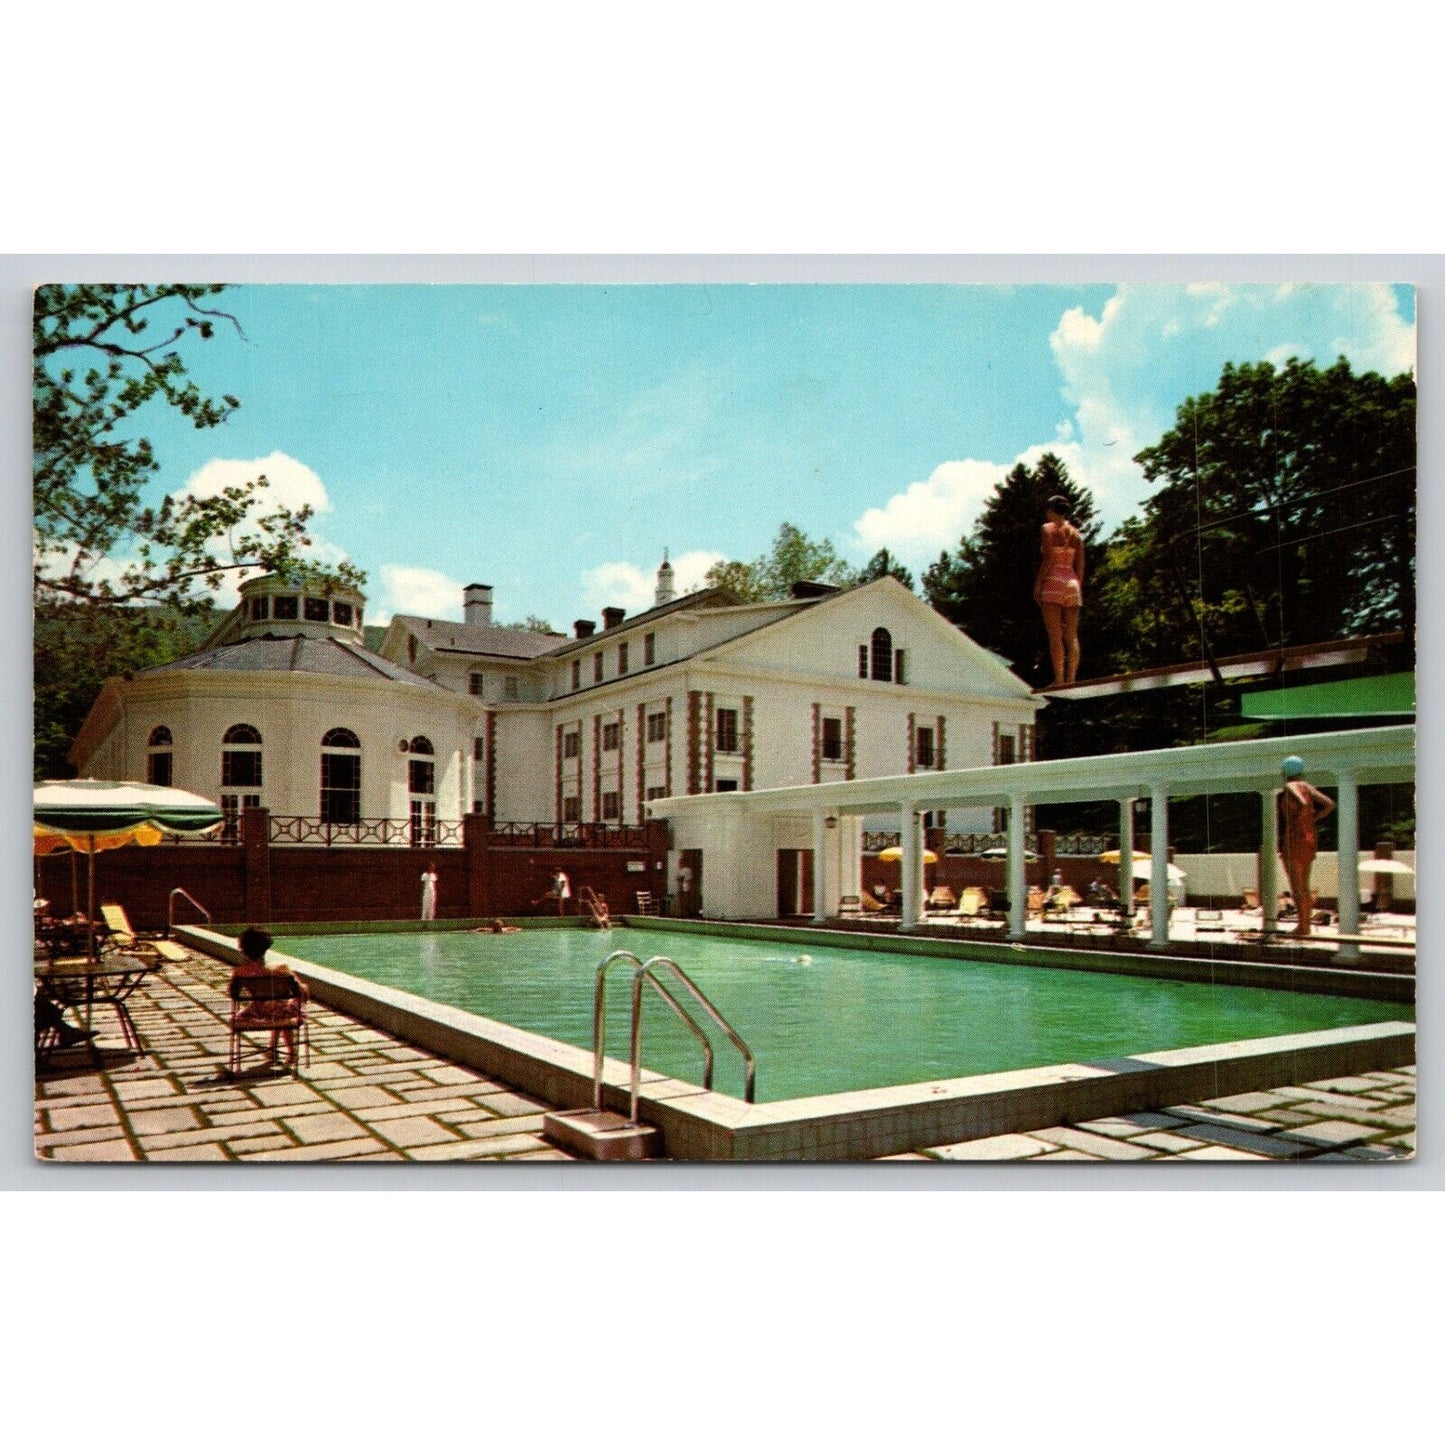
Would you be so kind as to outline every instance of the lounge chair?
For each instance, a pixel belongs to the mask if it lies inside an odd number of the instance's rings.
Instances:
[[[958,910],[958,899],[951,889],[944,885],[939,885],[932,890],[927,899],[927,908],[934,911],[945,912]]]
[[[987,912],[987,897],[985,891],[978,887],[967,887],[964,891],[959,904],[960,917],[975,918],[981,914]]]
[[[859,917],[863,912],[859,895],[845,895],[840,898],[837,917]]]
[[[638,915],[657,916],[658,910],[656,902],[651,891],[638,891],[636,894]]]
[[[870,893],[865,892],[859,895],[860,907],[864,913],[881,913],[885,911],[885,905]]]
[[[1026,899],[1026,910],[1029,917],[1042,917],[1045,907],[1046,897],[1043,889],[1036,885],[1029,888]]]
[[[184,962],[189,956],[185,949],[175,943],[162,939],[140,939],[131,925],[123,905],[112,903],[102,905],[100,910],[106,931],[102,946],[132,953],[149,954],[168,962]]]

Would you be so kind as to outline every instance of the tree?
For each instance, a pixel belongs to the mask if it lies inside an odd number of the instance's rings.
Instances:
[[[705,585],[725,589],[738,603],[785,599],[793,582],[816,581],[839,587],[854,586],[859,579],[857,571],[838,556],[830,541],[815,542],[793,524],[784,521],[780,526],[770,550],[751,563],[728,561],[717,563],[706,574]]]
[[[877,580],[884,576],[893,576],[911,590],[915,589],[915,581],[911,571],[895,559],[887,548],[882,548],[872,557],[859,574],[857,581],[861,584]]]
[[[253,568],[313,580],[359,585],[363,576],[347,563],[330,573],[303,563],[309,507],[262,510],[267,482],[263,476],[210,497],[148,499],[146,491],[160,469],[150,441],[138,434],[139,414],[153,403],[170,405],[201,430],[221,425],[240,404],[236,397],[207,398],[190,378],[179,345],[213,339],[218,323],[240,328],[234,317],[205,303],[225,288],[206,285],[81,285],[38,288],[33,318],[35,591],[38,598],[107,605],[157,601],[182,610],[199,607],[227,574]]]
[[[952,554],[945,552],[924,572],[923,593],[932,606],[976,641],[1006,658],[1020,676],[1035,683],[1047,674],[1047,640],[1032,591],[1039,564],[1044,504],[1053,495],[1068,497],[1086,545],[1086,579],[1104,552],[1097,539],[1099,527],[1090,493],[1072,481],[1063,461],[1047,452],[1031,470],[1020,462],[998,483],[973,528]],[[1086,656],[1098,657],[1085,638]]]
[[[1218,656],[1399,628],[1413,638],[1415,619],[1415,382],[1408,373],[1387,379],[1374,372],[1356,376],[1343,356],[1326,371],[1292,358],[1280,370],[1268,362],[1225,366],[1215,391],[1185,400],[1170,431],[1135,458],[1158,486],[1133,537],[1128,579],[1120,568],[1120,587],[1148,596],[1175,598],[1171,614],[1180,624],[1137,637],[1133,660],[1138,666],[1197,658],[1204,647]]]

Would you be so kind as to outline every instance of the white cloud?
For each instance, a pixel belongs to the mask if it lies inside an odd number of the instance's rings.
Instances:
[[[870,556],[882,547],[910,566],[925,565],[935,560],[940,551],[953,548],[972,526],[993,488],[1009,468],[993,462],[972,459],[940,463],[926,481],[915,481],[880,507],[869,508],[854,524],[859,547]]]
[[[655,605],[656,568],[647,569],[630,562],[606,562],[585,572],[582,577],[584,606],[598,610],[606,606],[622,606],[630,614],[645,610]],[[701,586],[708,568],[725,559],[722,553],[698,550],[685,553],[671,560],[674,573],[675,591],[680,596]]]
[[[381,596],[370,600],[367,616],[370,622],[379,625],[387,623],[397,613],[457,621],[462,620],[464,584],[432,569],[386,564],[380,568]]]
[[[331,512],[331,504],[325,488],[316,471],[279,450],[266,457],[251,460],[216,458],[206,463],[191,476],[175,495],[179,499],[187,496],[208,497],[219,495],[226,487],[246,484],[264,475],[270,485],[260,493],[260,503],[266,511],[279,504],[296,510],[306,504],[318,515]]]

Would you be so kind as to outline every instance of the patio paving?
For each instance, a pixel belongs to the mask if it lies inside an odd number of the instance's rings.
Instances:
[[[35,1150],[39,1159],[82,1162],[570,1161],[541,1134],[547,1105],[475,1071],[424,1051],[332,1010],[310,1005],[311,1057],[299,1080],[255,1066],[233,1081],[222,1075],[227,1053],[228,967],[194,952],[153,978],[131,999],[130,1010],[148,1053],[138,1057],[125,1050],[109,1009],[97,1009],[99,1065],[81,1048],[57,1055],[35,1082]],[[1414,1157],[1416,1069],[1410,1067],[1205,1101],[1151,1112],[934,1147],[893,1159],[1046,1162],[1073,1160],[1399,1160]]]

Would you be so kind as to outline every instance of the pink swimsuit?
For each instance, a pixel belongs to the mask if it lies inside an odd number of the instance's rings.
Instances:
[[[1061,545],[1046,537],[1042,545],[1042,551],[1047,560],[1047,569],[1040,588],[1040,601],[1067,607],[1080,607],[1082,603],[1082,590],[1074,569],[1075,542],[1061,529],[1056,529],[1052,535],[1067,538]]]

